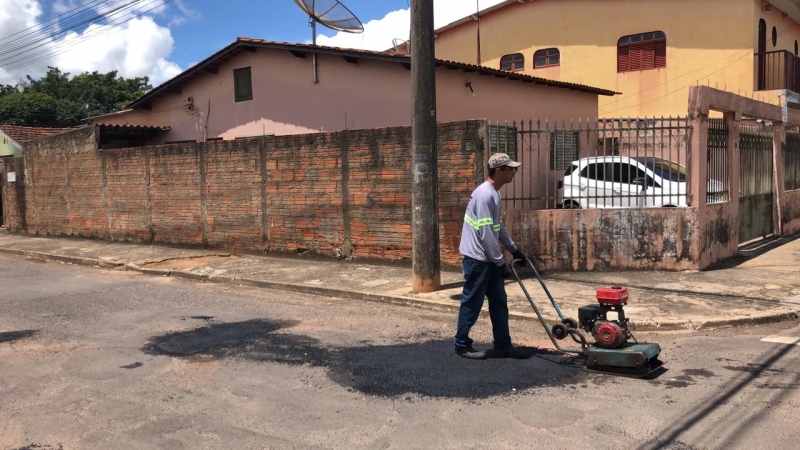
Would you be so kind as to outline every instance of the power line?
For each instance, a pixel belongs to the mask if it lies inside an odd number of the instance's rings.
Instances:
[[[642,90],[635,93],[620,97],[617,101],[637,96],[642,93],[656,88],[704,69],[718,64],[731,57],[731,54],[719,60],[691,71],[675,77],[666,81]],[[793,24],[788,27],[779,33],[778,37],[794,29],[799,24]],[[747,48],[745,56],[753,51]],[[738,61],[744,57],[736,59]],[[753,50],[757,50],[757,48],[753,49]]]
[[[38,23],[27,28],[7,36],[0,38],[0,43],[10,38],[42,26],[48,23],[56,22],[60,22],[60,19],[66,15],[79,10],[85,9],[94,4],[104,0],[91,0],[91,1],[81,5],[81,6],[72,9],[58,15],[54,16],[47,20],[43,22]],[[50,28],[50,25],[46,26]]]
[[[731,63],[694,81],[693,82],[681,87],[662,96],[656,98],[641,102],[637,104],[620,108],[609,112],[599,113],[605,115],[610,114],[627,109],[633,108],[665,98],[678,92],[696,83],[701,79],[715,74],[736,63],[741,60],[750,55],[750,51],[748,49],[748,53],[739,58]]]
[[[102,19],[103,15],[98,14],[94,8],[80,7],[73,10],[71,14],[62,20],[52,22],[35,30],[4,43],[0,44],[0,49],[5,53],[13,52],[47,38],[51,39],[55,37],[76,29],[87,23],[86,18],[91,15],[95,15],[89,21]],[[109,7],[122,1],[131,1],[129,0],[111,0]],[[29,30],[38,27],[34,26],[29,28]]]
[[[38,62],[46,60],[73,50],[81,44],[96,37],[109,33],[113,34],[122,30],[120,26],[163,6],[166,6],[176,0],[164,0],[163,3],[159,0],[144,1],[146,2],[140,6],[144,7],[150,4],[155,5],[145,11],[140,9],[135,12],[129,12],[105,24],[100,28],[86,32],[78,38],[72,41],[67,42],[63,41],[55,44],[48,48],[38,55],[29,56],[20,60],[20,55],[16,55],[11,59],[12,65],[2,69],[8,72],[32,65]]]
[[[133,0],[126,4],[117,7],[106,13],[95,15],[57,33],[47,36],[47,40],[43,39],[39,39],[36,41],[23,43],[13,48],[4,51],[0,51],[0,56],[6,55],[13,52],[12,55],[4,58],[0,58],[0,64],[15,60],[26,55],[30,51],[48,44],[53,39],[68,32],[73,29],[89,24],[94,23],[106,18],[114,15],[126,9],[143,0]],[[38,42],[38,45],[29,46]],[[21,50],[21,52],[14,53]]]

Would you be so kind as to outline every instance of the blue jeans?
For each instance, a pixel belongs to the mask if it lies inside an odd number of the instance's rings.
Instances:
[[[492,325],[495,350],[511,347],[511,340],[509,332],[507,298],[501,268],[493,263],[481,261],[465,256],[463,263],[463,269],[465,280],[458,318],[457,332],[454,338],[454,347],[458,350],[470,347],[474,341],[467,336],[471,328],[477,321],[485,297],[488,297],[490,318]]]

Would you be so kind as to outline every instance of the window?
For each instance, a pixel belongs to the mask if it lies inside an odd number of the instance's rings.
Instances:
[[[666,67],[666,37],[663,32],[657,31],[622,37],[618,42],[618,72],[639,71]]]
[[[539,50],[534,53],[534,68],[542,68],[558,66],[560,65],[560,53],[558,49],[554,48]]]
[[[660,187],[656,182],[641,169],[632,165],[624,163],[609,163],[612,167],[611,170],[613,174],[613,182],[617,183],[632,184],[638,179],[641,179],[647,187]]]
[[[235,69],[234,73],[235,102],[249,101],[253,99],[251,72],[251,67],[245,67],[247,68]]]
[[[773,26],[772,31],[772,41],[773,47],[776,47],[777,45],[777,41],[778,35],[777,30],[775,26]]]
[[[496,153],[507,153],[512,160],[516,160],[516,143],[517,133],[515,127],[500,125],[489,125],[489,145],[490,155]]]
[[[550,133],[550,170],[564,170],[571,165],[572,162],[578,160],[579,150],[579,132],[570,130],[557,130]]]
[[[794,52],[795,56],[798,56],[798,43],[797,39],[794,43]]]
[[[506,55],[501,58],[501,70],[516,72],[524,70],[524,56],[520,53],[516,53],[514,54]]]
[[[605,181],[605,163],[593,163],[586,166],[581,173],[581,177],[598,181]]]

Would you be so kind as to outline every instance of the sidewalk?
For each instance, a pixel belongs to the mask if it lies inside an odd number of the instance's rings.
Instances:
[[[386,302],[438,310],[457,311],[461,292],[461,272],[449,269],[442,272],[442,290],[431,294],[411,294],[411,268],[394,265],[363,264],[357,261],[340,261],[313,259],[304,255],[262,256],[232,256],[223,252],[67,238],[48,238],[14,235],[2,230],[0,234],[0,252],[86,265],[133,270],[152,275],[182,277],[204,281],[265,287],[337,297]],[[800,317],[800,239],[787,238],[774,243],[775,247],[750,257],[740,257],[715,270],[699,272],[620,272],[552,273],[543,275],[547,286],[566,316],[577,318],[577,308],[594,302],[595,289],[613,284],[628,286],[631,298],[625,310],[636,330],[661,330],[694,329],[795,319]],[[513,319],[537,320],[517,282],[508,281],[509,309]],[[549,321],[557,317],[537,281],[530,273],[523,283]]]

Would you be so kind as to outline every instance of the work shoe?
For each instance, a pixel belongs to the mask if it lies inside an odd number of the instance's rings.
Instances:
[[[511,345],[513,346],[502,348],[494,348],[486,352],[486,356],[490,358],[502,358],[523,359],[527,359],[533,356],[534,350],[533,348],[525,347],[518,347]]]
[[[461,349],[457,349],[459,348],[454,349],[456,355],[470,359],[482,360],[487,359],[487,354],[483,351],[479,351],[475,350],[472,346]]]

